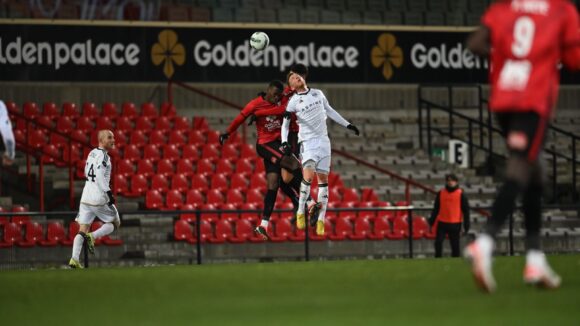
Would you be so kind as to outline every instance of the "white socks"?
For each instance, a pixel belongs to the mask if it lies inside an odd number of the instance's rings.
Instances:
[[[109,234],[113,232],[114,231],[114,227],[112,223],[104,223],[100,228],[93,232],[92,233],[93,237],[96,239],[100,238]]]
[[[493,239],[490,235],[483,233],[477,237],[476,241],[480,247],[480,248],[484,254],[486,254],[491,255],[493,251],[494,247],[494,241]]]
[[[529,250],[526,255],[526,265],[539,266],[543,266],[547,265],[547,263],[545,255],[542,251],[536,250]]]
[[[80,252],[83,245],[84,239],[84,238],[81,234],[77,234],[74,239],[73,244],[72,259],[76,260],[78,262],[79,260]]]
[[[310,192],[310,183],[306,182],[304,179],[301,183],[300,190],[299,204],[297,212],[299,214],[304,214],[304,210],[305,204],[309,196]]]
[[[318,193],[318,201],[321,205],[320,211],[318,216],[318,220],[324,222],[325,218],[325,214],[327,209],[328,199],[328,184],[319,184]]]
[[[270,221],[266,220],[262,219],[261,222],[260,226],[261,226],[266,229],[268,228],[269,222]]]

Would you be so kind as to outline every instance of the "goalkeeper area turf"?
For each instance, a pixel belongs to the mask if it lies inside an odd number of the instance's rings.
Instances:
[[[498,291],[491,295],[480,293],[475,287],[467,263],[460,259],[406,259],[224,264],[130,268],[94,268],[83,270],[44,270],[0,272],[0,324],[5,325],[297,325],[573,325],[580,325],[580,255],[548,256],[550,264],[563,278],[563,286],[557,290],[542,290],[524,285],[522,281],[524,257],[499,257],[495,259],[494,271],[498,284]]]

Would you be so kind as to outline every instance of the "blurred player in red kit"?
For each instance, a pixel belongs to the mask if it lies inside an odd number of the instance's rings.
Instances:
[[[578,14],[574,5],[564,0],[515,0],[494,2],[482,17],[482,26],[468,38],[468,48],[474,53],[491,58],[490,79],[491,90],[489,108],[494,112],[504,135],[509,153],[505,174],[505,181],[499,190],[492,209],[492,215],[483,231],[472,244],[467,247],[464,254],[472,264],[472,271],[479,287],[486,292],[494,292],[496,285],[492,271],[492,254],[496,235],[509,215],[513,212],[516,199],[522,193],[526,233],[526,263],[523,278],[526,283],[548,288],[558,288],[562,280],[550,267],[540,246],[541,212],[541,203],[544,175],[539,157],[542,151],[549,122],[553,116],[559,84],[559,74],[558,66],[561,62],[566,68],[574,70],[580,69],[580,40]]]

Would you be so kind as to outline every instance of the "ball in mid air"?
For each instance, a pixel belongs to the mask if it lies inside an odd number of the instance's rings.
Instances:
[[[263,32],[259,31],[254,33],[253,33],[250,39],[250,45],[253,49],[258,50],[262,50],[266,48],[269,44],[269,38],[267,34]]]

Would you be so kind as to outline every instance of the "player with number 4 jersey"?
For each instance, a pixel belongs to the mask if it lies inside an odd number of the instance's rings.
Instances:
[[[525,283],[547,288],[558,288],[562,280],[550,267],[540,245],[541,209],[544,174],[539,158],[543,147],[549,122],[556,102],[559,83],[559,64],[563,63],[566,68],[576,70],[580,68],[580,40],[578,12],[573,4],[564,0],[512,0],[494,2],[482,18],[482,26],[468,38],[468,47],[472,52],[484,56],[490,55],[491,62],[490,77],[491,92],[489,106],[494,113],[505,137],[509,155],[506,165],[505,182],[499,190],[493,204],[492,213],[483,231],[472,244],[467,247],[464,254],[471,263],[474,277],[478,286],[486,292],[494,292],[496,285],[492,271],[492,254],[496,237],[508,217],[513,214],[516,199],[521,193],[526,232],[525,246],[527,251],[523,279]]]
[[[120,226],[120,218],[117,210],[115,206],[115,200],[110,187],[110,182],[112,166],[111,158],[108,155],[108,151],[114,147],[115,143],[113,132],[109,130],[100,130],[98,134],[99,147],[92,150],[87,157],[85,168],[86,183],[82,195],[79,207],[79,212],[76,219],[80,226],[79,233],[75,236],[73,244],[72,256],[69,262],[70,268],[83,268],[79,261],[80,252],[83,244],[86,240],[90,254],[94,254],[94,240],[107,235],[111,233]],[[93,232],[89,232],[92,223],[96,217],[105,222],[101,227]]]

